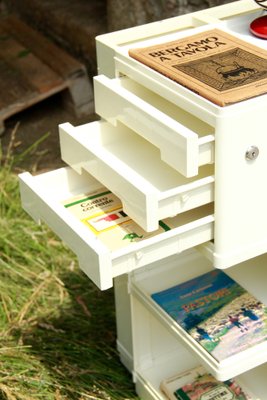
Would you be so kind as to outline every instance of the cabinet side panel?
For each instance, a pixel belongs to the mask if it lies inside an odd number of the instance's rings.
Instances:
[[[267,207],[267,192],[265,188],[267,173],[267,141],[265,116],[266,112],[266,94],[250,101],[245,102],[241,112],[235,113],[235,106],[225,118],[218,119],[216,130],[216,152],[215,156],[216,162],[215,180],[216,184],[215,191],[215,267],[224,268],[266,252],[267,242]],[[251,151],[255,147],[255,152]],[[257,157],[257,148],[259,152]]]

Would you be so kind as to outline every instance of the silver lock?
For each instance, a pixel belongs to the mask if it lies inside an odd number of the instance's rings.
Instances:
[[[250,146],[247,150],[245,154],[246,161],[247,160],[254,160],[258,157],[259,153],[259,151],[258,147],[254,146]]]

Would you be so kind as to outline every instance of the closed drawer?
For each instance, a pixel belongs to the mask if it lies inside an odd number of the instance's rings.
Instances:
[[[96,112],[103,118],[116,125],[117,120],[122,122],[158,148],[160,152],[162,160],[185,176],[189,177],[197,175],[200,166],[214,162],[214,128],[193,115],[141,85],[126,77],[114,79],[110,79],[103,75],[94,78],[95,104]]]
[[[125,212],[146,231],[153,231],[158,229],[159,220],[170,217],[211,202],[214,200],[214,186],[213,165],[202,166],[197,177],[186,178],[161,160],[158,149],[147,141],[125,126],[119,123],[116,128],[104,121],[95,122],[75,127],[68,123],[60,125],[60,142],[62,159],[77,172],[84,170],[88,172],[120,198]]]
[[[125,224],[114,224],[107,229],[100,228],[105,232],[117,234],[119,228],[125,230],[127,240],[115,241],[111,235],[108,241],[105,235],[101,237],[97,229],[89,229],[96,220],[91,218],[99,217],[97,221],[104,220],[109,223],[110,212],[101,209],[89,218],[82,220],[71,212],[69,205],[73,198],[78,199],[75,203],[84,207],[92,193],[100,192],[104,189],[100,183],[87,173],[78,174],[68,167],[34,176],[27,172],[19,174],[21,196],[23,208],[38,222],[43,221],[70,247],[77,256],[81,268],[98,287],[103,290],[112,286],[114,277],[127,273],[150,263],[213,239],[213,225],[214,221],[212,204],[207,205],[182,214],[174,218],[163,220],[158,230],[152,234],[147,234],[132,221],[126,220]],[[119,212],[118,200],[115,212]],[[93,204],[100,204],[99,201],[93,200]]]

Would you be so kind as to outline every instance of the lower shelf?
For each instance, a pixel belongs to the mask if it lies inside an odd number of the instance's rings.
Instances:
[[[186,363],[182,363],[182,368],[168,368],[172,369],[171,374],[167,375],[168,367],[171,363],[177,367],[178,366],[176,354],[173,359],[164,360],[154,365],[154,367],[144,370],[140,370],[135,376],[136,391],[142,400],[166,400],[166,398],[160,389],[159,384],[162,380],[167,378],[180,372],[182,373],[187,371]],[[247,389],[254,395],[253,400],[266,400],[267,385],[266,381],[267,371],[267,363],[246,373],[242,374],[236,378],[238,382],[244,390]],[[180,354],[180,360],[183,355],[187,360],[190,356],[190,354]],[[193,368],[197,366],[196,359],[191,363]]]
[[[151,294],[165,289],[202,274],[213,269],[212,264],[195,250],[188,250],[178,257],[169,257],[164,263],[160,262],[155,263],[131,274],[130,281],[130,286],[132,309],[132,320],[135,321],[133,328],[133,344],[134,374],[141,377],[138,384],[144,391],[159,393],[159,385],[161,380],[201,364],[219,380],[223,381],[238,376],[240,382],[244,381],[247,387],[261,399],[266,398],[267,388],[266,376],[267,368],[267,340],[265,339],[260,343],[227,358],[219,362],[183,329],[179,328],[177,323],[151,299]],[[267,304],[267,295],[265,287],[266,265],[267,256],[265,255],[230,268],[226,273],[261,301]],[[155,398],[162,399],[161,394],[156,394],[154,398],[149,395],[145,399]],[[140,384],[141,380],[147,382],[144,386]],[[267,329],[265,320],[264,329],[266,335]],[[231,329],[238,330],[237,326]]]

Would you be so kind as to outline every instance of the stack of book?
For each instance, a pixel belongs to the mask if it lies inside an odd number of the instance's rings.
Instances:
[[[198,343],[219,362],[234,355],[242,352],[267,340],[267,307],[238,283],[221,270],[214,269],[190,280],[151,295],[154,301],[167,313]],[[211,400],[220,399],[236,399],[240,400],[249,399],[256,399],[252,395],[244,393],[236,381],[232,380],[223,383],[218,381],[202,369],[196,369],[162,382],[162,390],[172,399],[190,400],[205,399]],[[200,397],[206,390],[209,395]],[[232,390],[232,397],[226,394]]]

